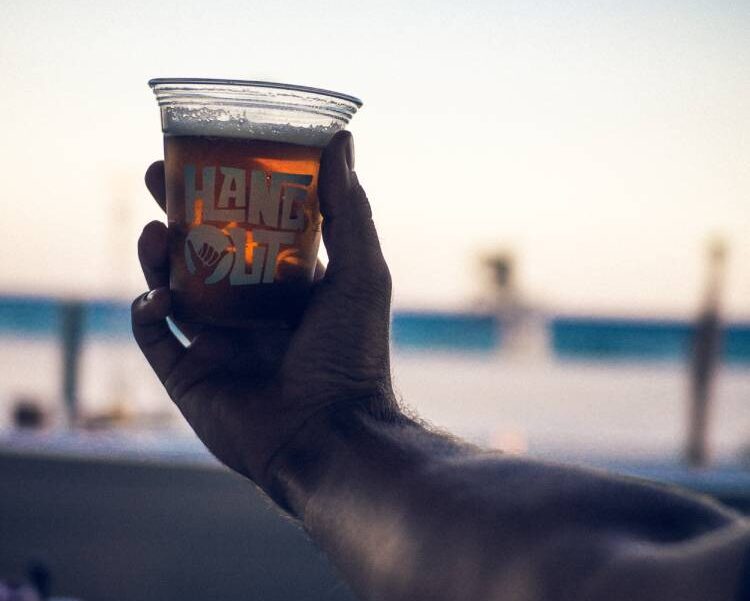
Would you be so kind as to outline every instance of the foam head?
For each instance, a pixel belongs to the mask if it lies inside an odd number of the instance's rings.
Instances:
[[[357,98],[335,92],[313,88],[268,82],[197,79],[154,79],[149,82],[160,106],[163,132],[168,135],[210,136],[266,140],[318,147],[324,147],[334,134],[345,127],[362,104]]]

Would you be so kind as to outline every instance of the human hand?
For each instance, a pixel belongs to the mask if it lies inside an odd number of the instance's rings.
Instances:
[[[195,272],[198,277],[199,281],[204,282],[210,276],[217,265],[229,251],[226,249],[220,252],[215,250],[209,245],[205,243],[201,244],[200,249],[197,251],[191,239],[187,243],[191,259]]]
[[[339,132],[322,153],[318,186],[321,212],[324,217],[322,235],[330,260],[324,276],[314,283],[311,298],[299,324],[293,329],[270,328],[236,329],[202,326],[197,333],[186,324],[178,324],[192,340],[185,349],[171,333],[165,318],[171,313],[166,226],[157,221],[147,224],[139,240],[139,257],[150,292],[137,298],[131,307],[134,338],[169,394],[201,440],[220,461],[268,490],[270,475],[266,473],[273,456],[293,438],[313,415],[332,405],[365,402],[372,412],[387,414],[396,411],[389,366],[389,329],[391,282],[371,216],[370,205],[353,169],[353,143],[349,132]],[[164,162],[156,162],[146,172],[146,184],[158,203],[165,208]]]

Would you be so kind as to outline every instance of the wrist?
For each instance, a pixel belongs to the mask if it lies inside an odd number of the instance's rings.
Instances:
[[[345,462],[353,450],[367,445],[368,433],[390,427],[416,426],[413,422],[399,410],[391,392],[387,395],[373,395],[363,398],[340,401],[326,406],[309,417],[285,445],[278,450],[268,463],[264,479],[264,490],[280,507],[295,517],[303,519],[308,501],[330,476],[337,466]]]

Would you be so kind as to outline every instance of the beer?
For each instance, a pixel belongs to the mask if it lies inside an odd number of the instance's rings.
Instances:
[[[303,309],[316,266],[321,224],[317,193],[317,179],[321,149],[279,142],[214,137],[166,135],[165,140],[165,161],[170,249],[171,285],[176,316],[185,321],[203,321],[228,325],[242,324],[251,319],[293,319]]]
[[[335,132],[342,129],[362,102],[333,92],[280,84],[211,80],[151,80],[161,107],[164,138],[170,266],[170,287],[173,298],[173,314],[178,320],[229,326],[247,326],[265,322],[294,322],[306,306],[316,266],[322,221],[317,196],[318,172],[322,149]]]

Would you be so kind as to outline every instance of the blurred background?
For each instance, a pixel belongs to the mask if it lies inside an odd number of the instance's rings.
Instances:
[[[146,80],[159,76],[220,77],[279,81],[332,89],[361,97],[365,105],[352,121],[359,175],[368,192],[394,283],[393,341],[395,382],[403,401],[437,426],[505,452],[585,463],[690,486],[743,508],[750,507],[750,110],[750,4],[730,1],[588,2],[279,2],[1,1],[0,40],[3,201],[0,273],[0,467],[8,492],[0,502],[0,578],[53,579],[52,592],[84,598],[218,598],[253,584],[256,599],[350,598],[348,593],[296,529],[276,518],[246,485],[218,468],[182,422],[129,335],[129,302],[144,289],[134,248],[143,224],[163,217],[142,183],[146,167],[163,154],[158,110]],[[227,567],[226,555],[253,559]]]

